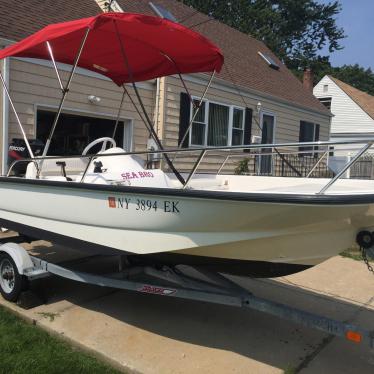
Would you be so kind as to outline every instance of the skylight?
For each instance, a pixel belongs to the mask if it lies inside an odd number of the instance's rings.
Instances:
[[[106,11],[115,12],[123,12],[123,9],[121,8],[116,0],[112,0],[104,2],[105,9]]]
[[[264,60],[269,66],[270,67],[276,70],[279,70],[280,67],[270,56],[259,51],[258,53]]]
[[[170,20],[170,21],[177,22],[177,20],[172,13],[160,5],[157,5],[152,2],[149,2],[149,4],[152,9],[159,17]]]

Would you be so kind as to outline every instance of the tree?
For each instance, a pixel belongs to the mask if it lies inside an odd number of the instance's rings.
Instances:
[[[313,0],[181,0],[184,3],[244,33],[249,34],[264,42],[294,73],[298,77],[302,80],[303,68],[310,67],[314,73],[314,83],[316,84],[324,75],[329,74],[367,93],[374,95],[374,74],[371,69],[365,69],[357,64],[338,67],[332,67],[328,55],[323,55],[322,51],[331,53],[342,48],[339,42],[345,37],[343,29],[337,26],[335,18],[341,10],[340,1],[329,1],[326,5]],[[187,25],[193,27],[193,11]]]
[[[354,87],[371,95],[374,95],[374,72],[369,68],[366,69],[358,64],[350,65],[344,65],[340,67],[332,67],[327,56],[314,60],[310,65],[311,70],[312,68],[314,79],[314,86],[326,75],[330,75]],[[303,76],[303,71],[291,69],[301,81]]]
[[[329,74],[338,79],[358,89],[368,93],[374,96],[374,73],[370,68],[366,69],[362,67],[357,64],[353,65],[344,65],[340,67],[332,67],[325,71],[321,71],[320,74],[315,78],[318,82],[324,75]]]
[[[234,28],[244,33],[249,34],[264,42],[292,70],[300,70],[314,62],[318,62],[324,59],[328,61],[328,57],[321,55],[322,49],[327,48],[329,53],[341,49],[340,41],[345,37],[343,29],[339,28],[336,23],[335,16],[339,14],[341,7],[340,2],[335,0],[324,5],[314,0],[184,0],[180,1]]]

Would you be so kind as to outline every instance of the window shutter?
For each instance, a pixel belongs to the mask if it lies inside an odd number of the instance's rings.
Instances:
[[[261,142],[262,144],[266,144],[268,143],[267,138],[267,134],[268,128],[266,124],[264,122],[262,125],[262,133]]]
[[[321,125],[317,124],[315,126],[315,137],[314,139],[315,141],[319,141],[320,137],[319,138],[320,132],[320,126]]]
[[[180,97],[180,112],[179,133],[179,138],[178,143],[179,145],[181,141],[183,137],[184,137],[189,125],[190,119],[190,110],[191,104],[190,100],[189,95],[184,92],[181,92]],[[187,135],[184,142],[183,143],[182,148],[188,148],[189,140],[189,136]]]
[[[315,132],[314,141],[319,141],[320,139],[320,126],[319,124],[315,124]],[[318,151],[319,147],[317,146],[315,146],[314,149],[316,151]],[[316,153],[315,152],[314,157],[318,157],[318,153]]]
[[[247,107],[245,110],[245,116],[244,131],[244,135],[243,144],[246,145],[251,145],[252,123],[253,110]],[[245,149],[244,152],[250,152],[250,150],[249,149]]]
[[[304,142],[305,140],[306,133],[306,129],[307,123],[303,121],[300,121],[300,125],[299,138],[299,142]]]
[[[306,128],[308,124],[306,122],[302,121],[300,121],[299,139],[299,142],[303,142],[305,141],[306,133]],[[299,152],[301,152],[307,150],[307,147],[299,147]],[[304,156],[304,154],[300,154],[300,156]]]

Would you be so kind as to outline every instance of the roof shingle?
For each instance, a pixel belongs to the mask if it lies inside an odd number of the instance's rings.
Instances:
[[[212,19],[205,15],[175,0],[158,0],[152,2],[161,5],[170,11],[183,24],[201,33],[218,45],[222,50],[225,57],[225,64],[219,78],[245,88],[252,89],[319,112],[328,115],[330,114],[321,103],[307,90],[303,87],[301,83],[263,43],[224,24]],[[0,37],[12,40],[19,40],[37,31],[48,24],[67,21],[99,14],[101,10],[94,0],[66,0],[62,1],[48,0],[15,1],[10,10],[7,2],[0,2]],[[155,15],[149,4],[149,0],[116,0],[124,11],[151,15]],[[269,55],[279,64],[280,70],[275,70],[269,67],[259,55],[259,51]]]
[[[373,96],[354,87],[337,79],[332,76],[328,77],[335,82],[352,100],[356,102],[369,116],[374,119],[374,96]]]
[[[65,0],[61,1],[51,0],[28,0],[26,1],[14,1],[11,5],[6,1],[0,1],[0,37],[17,41],[24,38],[46,26],[49,24],[63,22],[81,18],[88,17],[101,13],[101,9],[94,0]]]
[[[250,36],[240,32],[193,9],[176,0],[154,0],[153,4],[159,4],[168,10],[183,24],[201,33],[221,48],[225,58],[225,64],[218,77],[231,83],[233,79],[238,86],[259,91],[325,114],[330,114],[322,104],[314,97],[312,93],[304,88],[301,83],[267,47],[264,43]],[[123,11],[156,15],[149,5],[149,0],[117,0]],[[259,51],[269,55],[280,67],[279,71],[270,68],[258,53]]]

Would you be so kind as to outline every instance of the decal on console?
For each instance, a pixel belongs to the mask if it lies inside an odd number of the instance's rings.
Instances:
[[[9,146],[9,151],[16,151],[21,152],[25,151],[26,148],[25,147],[17,146],[11,146],[13,145]]]
[[[108,203],[110,208],[116,208],[116,201],[115,197],[108,197]]]
[[[138,291],[146,293],[161,295],[165,296],[169,296],[175,294],[177,291],[175,289],[171,289],[160,287],[148,285],[143,285]]]
[[[148,171],[140,171],[138,172],[123,172],[121,175],[122,179],[125,180],[133,179],[150,178],[154,178],[154,174],[152,172]]]

